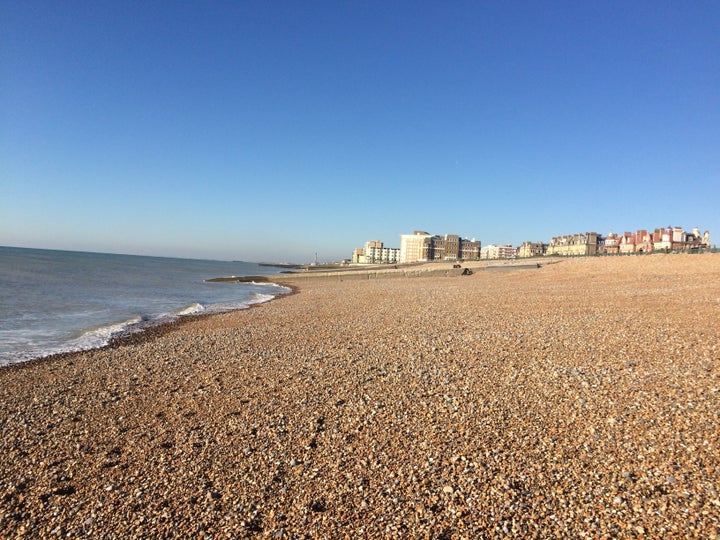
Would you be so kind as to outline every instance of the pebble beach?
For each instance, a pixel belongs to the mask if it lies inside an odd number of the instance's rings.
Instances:
[[[454,539],[501,538],[718,538],[720,525],[720,254],[656,254],[641,256],[569,259],[497,272],[477,266],[470,275],[356,279],[277,276],[297,292],[250,309],[194,318],[127,338],[105,348],[0,367],[0,538],[383,538]]]

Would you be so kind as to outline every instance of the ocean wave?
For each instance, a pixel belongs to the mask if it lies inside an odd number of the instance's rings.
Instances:
[[[172,322],[184,316],[202,314],[220,313],[240,309],[247,309],[253,305],[268,302],[280,295],[292,292],[289,288],[280,285],[267,283],[259,283],[248,290],[245,297],[234,301],[205,304],[195,302],[174,310],[142,316],[135,316],[121,321],[103,324],[81,330],[73,337],[69,336],[60,342],[60,338],[32,337],[26,333],[15,333],[5,332],[3,336],[3,350],[0,350],[0,366],[60,354],[100,348],[108,345],[113,338],[142,331],[154,326]]]
[[[282,294],[291,293],[292,289],[286,286],[277,283],[269,282],[257,282],[251,281],[250,284],[259,286],[264,287],[271,287],[281,289],[284,291],[280,293]]]
[[[60,344],[43,347],[32,347],[24,351],[16,351],[0,355],[0,365],[6,365],[33,359],[41,358],[57,354],[67,353],[98,348],[108,345],[112,338],[125,334],[139,331],[145,328],[148,321],[141,317],[134,317],[127,320],[93,328],[83,331],[79,336]]]
[[[79,337],[69,342],[69,346],[74,347],[74,350],[81,350],[101,347],[108,344],[112,338],[129,332],[133,330],[137,331],[140,330],[142,325],[148,321],[141,317],[135,317],[125,321],[119,322],[96,328],[86,331]]]
[[[247,300],[248,305],[253,305],[267,302],[273,300],[276,296],[274,295],[259,293],[256,292],[251,299]]]
[[[181,316],[198,314],[205,311],[205,307],[199,303],[194,303],[189,306],[177,312],[177,315]]]
[[[291,292],[291,289],[283,286],[276,286],[283,290],[271,294],[264,292],[253,291],[249,297],[239,301],[217,303],[207,306],[204,312],[209,314],[226,312],[241,309],[247,309],[251,306],[268,302],[276,298],[277,296]],[[258,285],[267,290],[269,284],[263,283]]]

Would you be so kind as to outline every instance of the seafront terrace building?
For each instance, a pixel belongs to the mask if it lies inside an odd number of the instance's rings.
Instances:
[[[519,258],[527,258],[532,257],[541,256],[545,255],[548,245],[542,242],[534,242],[526,241],[518,248],[517,252]]]
[[[464,239],[457,235],[445,235],[443,236],[432,236],[429,242],[426,242],[427,250],[427,260],[443,260],[447,261],[468,260],[478,259],[480,255],[481,242],[474,240]]]
[[[656,228],[653,232],[642,229],[635,232],[624,232],[621,236],[611,232],[605,238],[595,233],[584,233],[554,237],[547,247],[546,255],[576,256],[602,254],[621,254],[644,253],[655,251],[690,251],[700,249],[706,249],[710,247],[710,234],[707,230],[702,236],[697,226],[690,234],[679,227]]]
[[[707,230],[702,235],[696,226],[692,232],[686,232],[680,227],[655,228],[652,232],[643,229],[618,235],[611,233],[604,237],[594,232],[579,233],[554,237],[549,244],[526,241],[517,249],[510,245],[498,246],[493,244],[482,247],[480,241],[464,239],[457,235],[435,235],[422,231],[400,235],[400,248],[385,248],[380,240],[367,241],[364,248],[355,248],[351,261],[356,264],[390,264],[435,261],[450,261],[461,260],[521,258],[541,256],[582,256],[604,254],[619,254],[646,253],[654,251],[690,251],[710,248],[710,234]]]
[[[585,232],[587,233],[573,234],[553,237],[546,251],[546,255],[577,256],[594,255],[599,253],[599,248],[601,244],[601,237],[598,233],[592,232]]]
[[[415,231],[414,233],[401,235],[400,248],[400,263],[407,263],[425,261],[442,261],[471,260],[480,258],[481,241],[463,239],[457,235],[432,235],[423,231]]]
[[[672,237],[672,229],[668,227],[669,228],[663,228],[655,229],[653,236],[653,250],[668,251],[672,250],[672,244],[673,246]]]
[[[626,232],[618,237],[611,233],[605,240],[605,248],[603,252],[608,254],[617,253],[645,253],[655,251],[683,251],[710,248],[710,236],[707,230],[702,236],[697,226],[690,234],[679,227],[656,228],[652,233],[646,230],[639,230],[635,232]],[[617,241],[617,248],[609,243],[611,239]]]
[[[460,242],[459,250],[460,254],[460,259],[465,260],[472,260],[480,258],[481,244],[480,240],[475,240],[474,238],[470,240],[462,239],[461,237]]]
[[[619,237],[615,234],[611,232],[608,236],[601,240],[600,252],[607,254],[616,254],[620,252],[620,247],[621,237]]]

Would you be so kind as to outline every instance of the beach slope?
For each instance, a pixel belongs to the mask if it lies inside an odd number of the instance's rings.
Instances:
[[[720,520],[720,254],[567,259],[541,268],[400,279],[284,279],[299,291],[256,308],[198,318],[112,347],[0,368],[0,538],[22,537],[393,538],[717,537]]]

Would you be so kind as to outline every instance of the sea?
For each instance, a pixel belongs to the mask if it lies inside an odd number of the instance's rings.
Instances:
[[[0,366],[29,360],[54,354],[103,347],[114,337],[144,330],[151,326],[175,320],[182,316],[242,309],[289,292],[287,288],[269,283],[205,282],[209,278],[276,274],[282,269],[245,262],[232,262],[50,250],[7,247],[0,247]]]

